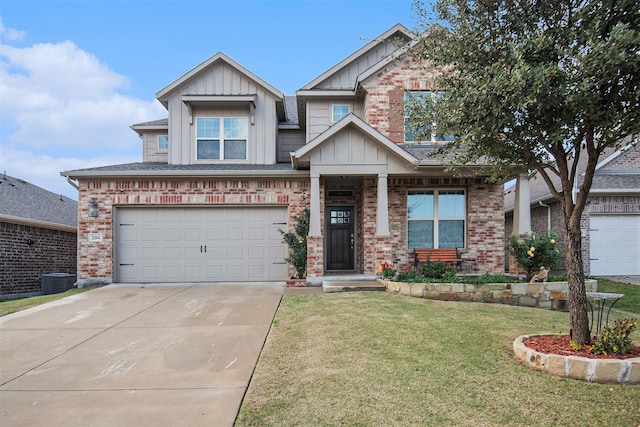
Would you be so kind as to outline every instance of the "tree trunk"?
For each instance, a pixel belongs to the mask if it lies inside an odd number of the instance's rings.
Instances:
[[[565,239],[566,250],[565,259],[568,277],[569,299],[568,297],[571,338],[577,343],[581,345],[586,345],[590,343],[589,321],[587,311],[587,303],[582,254],[580,224],[576,220],[576,224],[566,228],[567,233]]]

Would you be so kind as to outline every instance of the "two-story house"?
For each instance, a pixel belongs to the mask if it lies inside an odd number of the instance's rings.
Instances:
[[[502,185],[489,184],[470,167],[455,175],[440,161],[427,155],[434,145],[447,143],[434,132],[431,141],[415,141],[405,129],[403,100],[413,91],[435,92],[434,75],[440,71],[414,63],[410,55],[403,55],[403,46],[410,45],[416,34],[397,24],[298,90],[295,96],[287,96],[223,53],[218,53],[157,92],[157,98],[167,109],[169,118],[131,126],[142,137],[143,162],[61,172],[79,186],[79,284],[96,282],[285,281],[293,271],[284,261],[288,250],[279,231],[292,226],[305,207],[310,209],[307,273],[308,284],[333,274],[375,275],[378,263],[391,260],[400,269],[413,267],[413,248],[457,247],[461,257],[475,260],[478,272],[502,273],[504,269],[504,221]]]

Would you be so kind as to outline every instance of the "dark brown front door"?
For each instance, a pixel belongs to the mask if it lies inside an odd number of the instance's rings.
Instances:
[[[327,230],[327,237],[326,260],[327,270],[354,270],[354,208],[351,206],[335,206],[327,208],[326,226]]]

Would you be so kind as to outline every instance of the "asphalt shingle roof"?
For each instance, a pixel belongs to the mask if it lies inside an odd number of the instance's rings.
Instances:
[[[202,164],[180,165],[169,164],[165,162],[136,162],[132,163],[111,165],[89,168],[75,170],[62,173],[66,176],[74,176],[75,173],[81,172],[147,172],[151,173],[156,172],[176,172],[211,171],[212,175],[217,171],[262,171],[266,172],[273,171],[282,171],[293,170],[290,163],[279,163],[268,165],[240,164]]]
[[[640,170],[633,169],[622,171],[609,170],[606,166],[595,172],[591,189],[594,190],[609,190],[614,193],[617,190],[640,190]],[[542,177],[535,175],[530,180],[530,198],[531,202],[543,201],[552,198],[549,188]],[[515,184],[505,190],[505,210],[509,211],[514,209],[515,199]],[[586,166],[586,156],[583,156],[578,166],[578,172],[577,185],[582,184],[584,177],[584,173]],[[617,150],[613,149],[608,149],[600,158],[602,162],[615,154]],[[560,179],[552,174],[552,180],[556,189],[561,189]]]
[[[75,227],[77,226],[77,215],[78,203],[74,200],[62,195],[54,193],[20,179],[5,174],[0,176],[0,214],[24,219],[41,221]]]

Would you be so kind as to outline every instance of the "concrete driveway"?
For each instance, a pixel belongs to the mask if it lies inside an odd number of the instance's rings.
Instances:
[[[82,293],[0,318],[0,423],[4,426],[232,426],[284,290],[284,283],[258,283],[254,284],[138,285],[112,285]]]

